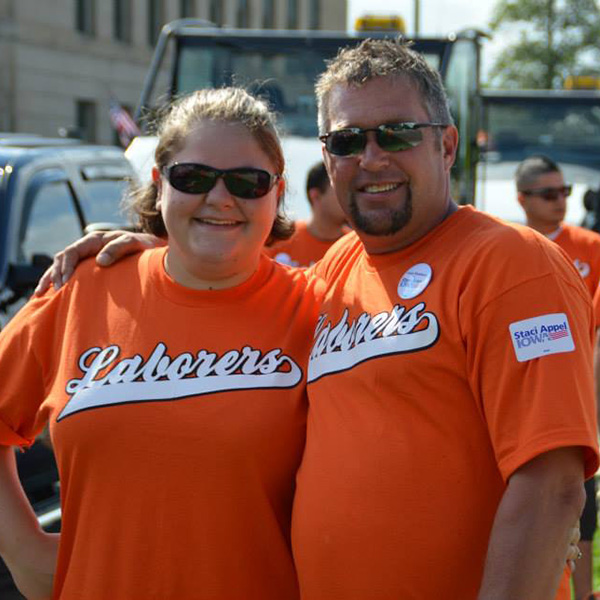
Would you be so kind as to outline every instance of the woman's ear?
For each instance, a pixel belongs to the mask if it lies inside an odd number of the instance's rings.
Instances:
[[[277,184],[277,203],[279,204],[284,195],[285,191],[286,184],[285,180],[283,176],[278,179]]]
[[[160,171],[158,167],[154,165],[151,172],[152,183],[156,186],[157,190],[156,209],[160,211],[160,206],[162,191],[162,180]]]

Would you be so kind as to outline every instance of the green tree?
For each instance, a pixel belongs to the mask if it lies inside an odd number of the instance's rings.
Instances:
[[[562,88],[563,79],[568,75],[600,73],[590,66],[594,60],[598,63],[600,56],[598,45],[600,41],[600,11],[596,0],[499,0],[494,10],[490,26],[496,38],[516,29],[519,33],[518,40],[506,48],[499,56],[491,69],[490,76],[494,86],[514,88]]]

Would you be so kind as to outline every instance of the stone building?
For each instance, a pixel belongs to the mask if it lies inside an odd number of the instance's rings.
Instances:
[[[55,136],[60,128],[77,131],[84,139],[101,143],[116,143],[116,138],[108,116],[111,95],[132,112],[137,103],[156,40],[163,24],[181,17],[192,17],[210,20],[220,26],[277,29],[307,29],[344,30],[346,26],[346,0],[32,0],[0,0],[0,131],[36,133]]]

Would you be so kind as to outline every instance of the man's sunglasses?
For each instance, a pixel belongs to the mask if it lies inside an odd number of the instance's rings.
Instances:
[[[236,168],[223,170],[196,163],[176,163],[163,169],[163,173],[173,188],[187,194],[199,194],[208,193],[216,184],[218,179],[222,178],[227,190],[233,195],[245,199],[253,199],[263,197],[270,191],[281,175],[274,175],[264,170],[253,168]]]
[[[378,145],[385,151],[396,152],[410,149],[419,145],[423,139],[422,128],[429,127],[447,127],[447,124],[439,123],[423,123],[402,122],[378,125],[378,127],[365,129],[353,127],[333,131],[319,137],[330,154],[341,156],[359,155],[366,147],[368,131],[373,131]]]
[[[520,190],[521,193],[527,196],[538,196],[543,199],[549,201],[555,201],[561,196],[568,197],[572,191],[572,185],[566,185],[559,187],[550,187],[525,190]]]

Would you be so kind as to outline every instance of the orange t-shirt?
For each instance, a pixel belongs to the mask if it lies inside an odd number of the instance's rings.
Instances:
[[[309,409],[306,447],[298,478],[292,525],[292,543],[303,600],[419,600],[427,598],[474,600],[478,593],[493,519],[511,473],[541,453],[564,446],[584,446],[587,477],[598,467],[592,368],[592,310],[589,295],[572,265],[554,245],[530,229],[510,226],[465,206],[416,243],[398,252],[369,256],[354,233],[342,239],[314,269],[327,285],[308,370]]]
[[[82,264],[66,287],[31,301],[8,325],[0,337],[0,444],[28,445],[48,419],[60,474],[63,517],[54,599],[67,600],[249,600],[296,600],[299,592],[290,547],[290,523],[295,474],[304,448],[306,411],[305,367],[317,314],[315,295],[304,274],[262,257],[259,269],[247,282],[228,290],[200,291],[181,287],[164,274],[164,247],[128,258],[109,269],[100,269],[90,260]]]
[[[296,228],[295,233],[290,239],[279,242],[269,247],[265,248],[265,253],[278,262],[287,265],[297,267],[308,267],[312,265],[322,258],[328,250],[337,240],[324,241],[311,234],[307,226],[307,222],[295,222]]]
[[[573,261],[575,266],[583,279],[592,297],[594,296],[600,282],[600,235],[593,231],[576,226],[566,224],[562,224],[559,234],[552,240],[557,244],[566,252]]]
[[[593,302],[595,318],[597,326],[600,326],[600,285],[596,290],[596,291],[593,298]]]
[[[596,322],[600,327],[600,294],[599,290],[600,278],[600,234],[584,228],[566,224],[562,224],[558,236],[553,239],[571,258],[584,281],[594,300],[594,310],[596,318]]]

